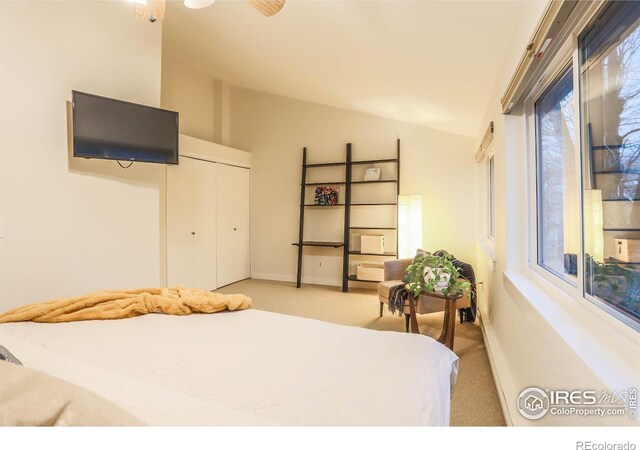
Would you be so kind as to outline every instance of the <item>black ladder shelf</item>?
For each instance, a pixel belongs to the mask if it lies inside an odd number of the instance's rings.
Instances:
[[[350,256],[371,256],[391,258],[398,258],[398,244],[399,240],[398,231],[397,203],[400,192],[400,139],[396,140],[396,157],[387,159],[361,160],[352,161],[352,149],[351,143],[347,144],[347,159],[345,209],[344,243],[343,262],[343,275],[342,292],[349,292],[349,281],[358,282],[378,283],[370,280],[359,280],[356,275],[350,274]],[[372,230],[395,231],[395,251],[391,252],[377,253],[365,253],[350,249],[351,235],[352,230]],[[396,212],[396,227],[380,227],[376,225],[351,227],[351,208],[361,206],[395,206]],[[352,196],[352,185],[363,186],[374,185],[380,183],[394,183],[396,187],[395,194],[395,202],[361,203],[353,203],[351,198]],[[391,180],[383,179],[376,181],[352,181],[352,169],[354,165],[386,164],[384,163],[396,164],[396,178]]]
[[[334,162],[307,164],[307,147],[303,148],[298,242],[291,244],[298,247],[297,256],[297,275],[296,286],[300,289],[302,281],[302,259],[304,246],[313,247],[343,248],[343,257],[342,292],[348,292],[350,281],[371,282],[367,280],[358,280],[356,275],[349,275],[350,257],[359,255],[397,258],[398,251],[397,200],[400,190],[400,139],[396,143],[396,158],[352,161],[352,146],[350,142],[346,146],[346,157],[344,162]],[[342,242],[332,241],[304,241],[304,232],[305,209],[309,207],[324,208],[331,208],[344,207],[344,237]],[[373,230],[396,231],[396,247],[394,252],[376,253],[365,253],[350,249],[351,230]],[[396,206],[396,227],[362,226],[351,226],[351,208],[363,206]],[[382,183],[396,183],[395,202],[361,203],[352,203],[351,199],[352,185],[359,185],[364,186]],[[396,178],[391,180],[367,181],[352,181],[352,168],[357,165],[380,164],[396,163]],[[344,185],[343,203],[339,203],[335,205],[318,205],[306,203],[306,188],[310,186],[321,186]],[[337,167],[345,165],[345,181],[307,182],[307,170],[315,168]]]
[[[305,201],[306,188],[310,186],[335,185],[345,185],[346,181],[311,182],[307,183],[307,169],[346,166],[347,162],[331,162],[325,163],[307,164],[307,148],[303,147],[303,152],[300,201],[299,231],[298,242],[291,244],[298,247],[297,256],[297,277],[296,284],[297,288],[301,288],[302,272],[302,261],[303,249],[305,246],[314,247],[339,248],[344,247],[344,242],[328,241],[304,241],[304,229],[305,209],[309,207],[322,208],[327,208],[346,207],[345,203],[339,203],[335,205],[323,205],[307,204]]]
[[[601,145],[595,146],[593,144],[592,127],[590,123],[587,126],[587,145],[590,150],[590,189],[598,189],[598,176],[605,177],[605,176],[620,177],[626,174],[640,174],[640,169],[635,168],[635,166],[627,167],[608,168],[604,167],[597,169],[595,151],[608,151],[614,153],[618,153],[618,158],[620,158],[620,154],[629,148],[636,148],[640,147],[640,143],[636,142],[630,143]],[[628,233],[629,236],[635,236],[636,233],[640,232],[640,228],[626,223],[620,223],[620,226],[614,226],[604,227],[602,231],[608,233]],[[631,203],[640,201],[640,195],[636,193],[629,197],[613,197],[600,199],[603,203],[607,202],[627,202]],[[609,257],[607,262],[614,264],[640,264],[640,262],[628,263],[624,263],[613,258]],[[619,234],[618,237],[624,237]]]

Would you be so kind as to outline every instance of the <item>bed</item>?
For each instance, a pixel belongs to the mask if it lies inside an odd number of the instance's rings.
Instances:
[[[451,392],[457,376],[458,357],[445,346],[426,336],[405,333],[377,331],[328,323],[315,320],[250,309],[209,315],[199,314],[181,317],[153,314],[128,319],[48,324],[25,322],[0,325],[0,343],[9,349],[24,365],[78,385],[108,400],[149,425],[207,426],[316,425],[449,425]]]

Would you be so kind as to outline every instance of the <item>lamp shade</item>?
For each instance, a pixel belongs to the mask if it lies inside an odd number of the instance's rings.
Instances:
[[[584,235],[585,253],[589,253],[597,262],[604,262],[604,237],[603,226],[604,228],[602,194],[601,190],[593,189],[588,189],[584,191]]]
[[[211,5],[216,1],[214,0],[184,0],[184,5],[189,8],[194,9],[198,9],[206,7]]]
[[[422,195],[398,195],[398,258],[409,258],[414,256],[417,249],[422,247]]]

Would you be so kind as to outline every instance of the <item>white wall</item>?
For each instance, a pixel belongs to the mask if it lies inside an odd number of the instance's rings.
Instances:
[[[544,10],[545,2],[523,2],[522,21],[515,25],[512,50],[506,57],[476,140],[476,149],[490,121],[495,123],[494,149],[496,173],[496,211],[495,272],[491,268],[491,251],[477,244],[477,274],[485,283],[480,292],[480,308],[489,353],[498,383],[508,421],[518,425],[573,425],[624,424],[630,419],[547,415],[539,421],[527,421],[516,410],[517,397],[524,388],[534,386],[550,389],[575,389],[616,390],[627,389],[637,383],[640,372],[638,367],[637,346],[620,323],[616,329],[572,299],[568,299],[556,290],[549,288],[527,268],[526,254],[527,232],[527,177],[524,121],[517,111],[507,117],[501,113],[500,99]],[[485,161],[477,169],[477,187],[484,192]],[[478,216],[483,221],[485,212],[480,201]]]
[[[124,171],[115,162],[71,159],[68,153],[68,102],[74,89],[156,106],[160,104],[161,27],[135,19],[132,4],[123,2],[0,2],[0,109],[0,218],[2,237],[0,310],[56,297],[77,295],[97,289],[124,288],[157,285],[161,283],[159,201],[165,170],[164,166],[139,163]]]
[[[473,261],[475,231],[473,138],[466,137],[369,115],[234,87],[231,91],[231,146],[252,152],[252,269],[254,277],[291,281],[295,279],[297,255],[292,243],[297,242],[298,234],[302,148],[307,146],[309,162],[344,161],[346,142],[353,144],[353,160],[395,157],[397,137],[401,139],[401,194],[423,194],[423,247],[431,250],[446,249],[462,259]],[[305,248],[304,273],[306,282],[337,285],[341,283],[342,259],[340,250]],[[305,223],[305,239],[342,241],[343,209],[314,211],[309,207]],[[314,181],[344,180],[344,168],[339,168],[318,175]],[[377,213],[380,221],[393,220],[393,209]],[[395,177],[391,171],[386,176]]]
[[[209,141],[214,141],[214,80],[203,73],[181,62],[174,54],[173,46],[163,43],[162,58],[162,81],[161,100],[163,108],[180,112],[180,133]]]
[[[252,249],[252,277],[294,282],[297,268],[297,251],[291,244],[298,241],[299,206],[302,148],[307,146],[310,161],[344,161],[346,142],[353,143],[353,159],[395,158],[397,137],[401,139],[401,194],[423,194],[423,247],[432,250],[444,248],[467,261],[474,260],[474,185],[473,138],[449,133],[374,116],[235,87],[207,77],[184,61],[174,42],[165,42],[163,52],[162,107],[177,109],[181,115],[181,128],[185,134],[252,152],[252,196],[251,205]],[[304,251],[304,283],[341,285],[342,250],[306,247]],[[305,240],[343,240],[343,208],[318,211],[308,207],[305,223]],[[357,212],[352,219],[352,225],[375,224],[395,226],[395,208],[361,210],[360,224]],[[344,168],[313,171],[313,181],[344,181]],[[393,202],[394,198],[393,184],[359,189],[363,195],[376,192]],[[395,179],[394,165],[383,166],[383,177]],[[390,251],[395,246],[394,233],[386,233]],[[352,263],[379,260],[374,257],[352,258]],[[307,202],[312,202],[313,189],[308,189]],[[212,100],[220,111],[212,112]],[[374,287],[370,283],[360,287]],[[229,140],[223,138],[228,132]]]

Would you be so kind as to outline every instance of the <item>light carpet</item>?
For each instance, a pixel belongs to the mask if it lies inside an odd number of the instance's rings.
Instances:
[[[305,285],[298,289],[291,283],[256,280],[247,280],[222,288],[217,292],[245,294],[253,299],[253,308],[269,311],[316,319],[339,324],[362,327],[372,329],[405,332],[405,319],[393,315],[385,308],[383,317],[379,318],[379,304],[375,291],[362,289],[351,289],[349,293],[342,293],[339,288],[323,286]],[[467,323],[462,325],[456,324],[455,352],[460,358],[458,381],[454,388],[451,410],[451,426],[504,426],[505,422],[479,325]],[[417,316],[421,333],[434,337],[438,336],[442,327],[443,313]]]

